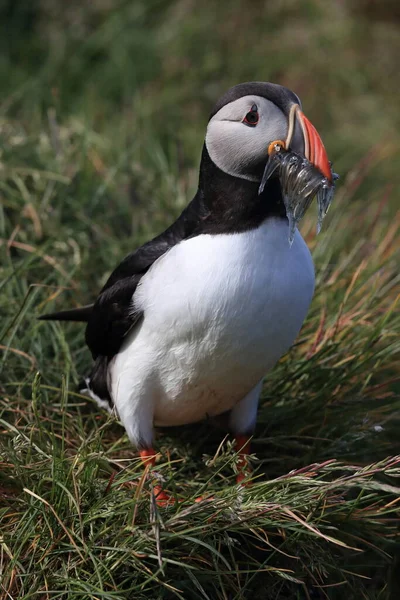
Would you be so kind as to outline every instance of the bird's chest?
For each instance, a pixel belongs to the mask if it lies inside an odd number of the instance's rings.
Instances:
[[[159,362],[161,377],[170,394],[196,389],[214,390],[219,387],[237,389],[255,384],[292,344],[303,322],[312,297],[314,285],[314,272],[309,250],[297,232],[292,248],[288,243],[286,221],[274,218],[266,221],[257,229],[239,234],[202,235],[179,244],[157,263],[141,286],[139,299],[145,315],[144,327],[152,330],[151,337],[163,359]]]

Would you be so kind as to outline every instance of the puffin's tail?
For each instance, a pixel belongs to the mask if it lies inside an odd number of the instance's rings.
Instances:
[[[69,310],[46,314],[39,317],[38,316],[39,320],[46,320],[67,321],[84,322],[88,322],[93,310],[93,303],[79,308]]]

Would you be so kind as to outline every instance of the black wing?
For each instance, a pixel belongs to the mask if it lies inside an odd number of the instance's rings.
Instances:
[[[196,231],[201,229],[201,223],[207,218],[208,212],[204,207],[200,194],[197,194],[180,216],[167,230],[126,257],[112,273],[100,293],[91,313],[86,330],[86,341],[94,358],[105,356],[109,359],[118,352],[125,336],[143,315],[135,309],[133,297],[138,284],[143,276],[157,259],[178,243],[183,240],[194,235]]]
[[[160,235],[145,244],[125,258],[112,273],[100,293],[95,303],[81,308],[44,315],[40,318],[46,320],[71,320],[87,322],[86,335],[86,341],[92,353],[94,360],[102,356],[110,359],[118,352],[125,336],[139,320],[141,316],[140,312],[135,311],[133,296],[140,279],[144,275],[154,262],[179,242],[200,232],[202,224],[209,214],[204,205],[201,194],[197,193],[195,197],[174,223]]]

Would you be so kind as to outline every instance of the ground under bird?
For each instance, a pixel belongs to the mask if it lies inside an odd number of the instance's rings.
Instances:
[[[306,316],[314,291],[314,266],[308,247],[295,226],[316,192],[323,217],[331,200],[334,179],[324,146],[315,128],[302,112],[299,97],[289,90],[273,83],[251,82],[237,85],[226,92],[216,104],[209,119],[202,153],[197,193],[175,222],[162,233],[127,256],[112,273],[93,305],[42,316],[42,319],[82,321],[87,323],[86,341],[95,362],[85,382],[85,391],[102,407],[115,411],[146,465],[155,465],[156,453],[153,448],[154,427],[189,424],[230,411],[229,428],[236,439],[239,465],[238,483],[243,480],[250,439],[254,431],[263,378],[295,341]],[[154,490],[159,505],[169,501],[168,494],[159,484]]]

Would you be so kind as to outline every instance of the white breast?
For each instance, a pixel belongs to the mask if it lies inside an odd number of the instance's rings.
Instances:
[[[121,392],[129,385],[135,392],[136,402],[143,395],[153,407],[155,423],[166,425],[174,425],[196,421],[208,415],[218,414],[234,406],[265,374],[290,347],[298,334],[309,307],[314,289],[314,270],[309,250],[298,231],[291,248],[288,242],[288,225],[283,219],[269,218],[258,229],[238,234],[201,235],[178,244],[156,262],[143,279],[135,294],[135,304],[145,312],[142,324],[127,340],[113,363],[112,392],[117,406],[125,401]]]

